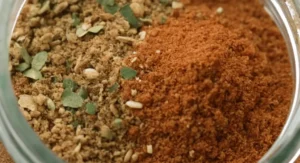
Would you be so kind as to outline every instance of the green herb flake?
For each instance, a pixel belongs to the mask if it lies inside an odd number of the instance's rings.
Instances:
[[[67,89],[63,92],[62,97],[62,102],[64,107],[77,108],[83,107],[82,106],[84,102],[82,98],[77,94],[73,92],[69,89]]]
[[[108,6],[112,6],[115,5],[115,0],[102,0],[105,1]]]
[[[87,103],[85,107],[86,107],[86,112],[91,115],[95,115],[96,114],[96,110],[97,108],[95,104],[90,102],[88,103]]]
[[[118,91],[119,85],[120,84],[116,83],[114,84],[110,87],[108,89],[109,92],[111,93],[116,91],[117,89]]]
[[[66,68],[67,72],[70,72],[72,68],[72,64],[67,58],[66,63]]]
[[[63,80],[63,87],[65,90],[68,89],[72,91],[76,90],[78,86],[76,82],[75,82],[71,79],[67,79],[69,78]]]
[[[160,3],[164,5],[167,5],[171,2],[168,0],[160,0]]]
[[[76,108],[67,108],[66,110],[70,112],[71,112],[72,115],[74,115],[78,109]]]
[[[116,129],[119,129],[123,127],[123,120],[119,118],[116,118],[112,123],[112,127]]]
[[[77,13],[72,13],[72,19],[73,21],[72,25],[76,27],[76,26],[80,25],[80,20]]]
[[[75,120],[71,123],[74,128],[78,128],[76,127],[80,124],[78,120]]]
[[[22,72],[28,69],[29,67],[30,69],[30,65],[26,63],[23,63],[19,64],[17,67],[16,65],[16,70]]]
[[[39,3],[42,4],[47,0],[39,0]]]
[[[167,17],[162,16],[160,20],[160,24],[165,24],[167,21]]]
[[[119,9],[119,7],[115,2],[114,0],[97,0],[98,3],[101,4],[102,8],[103,6],[104,11],[111,14],[115,14]]]
[[[81,87],[78,92],[78,93],[83,99],[87,99],[88,97],[88,93],[86,89],[82,87]]]
[[[100,25],[99,26],[95,26],[88,29],[88,32],[95,33],[93,34],[99,33],[103,28],[104,30],[104,27]]]
[[[24,47],[21,47],[20,50],[21,55],[24,60],[27,64],[30,64],[32,60],[32,58]]]
[[[25,76],[32,79],[37,80],[38,80],[42,79],[42,75],[40,71],[36,70],[31,68],[32,69],[27,70],[23,73],[24,75]]]
[[[40,70],[45,64],[47,60],[48,54],[47,52],[43,51],[38,53],[33,57],[33,59],[31,63],[31,67],[36,70]]]
[[[141,27],[141,21],[140,23],[139,19],[137,19],[132,10],[129,4],[126,5],[120,9],[120,12],[123,17],[127,20],[132,27],[137,28]]]
[[[119,6],[117,5],[110,6],[106,5],[105,7],[104,5],[104,11],[111,14],[115,14],[119,9]]]
[[[88,32],[89,31],[83,30],[80,26],[78,29],[77,27],[76,34],[78,37],[82,37],[86,35]]]
[[[135,78],[137,74],[137,71],[129,67],[125,67],[125,66],[121,68],[120,73],[123,79],[125,79],[129,80]]]
[[[57,78],[56,76],[53,76],[50,78],[51,82],[52,83],[56,83],[58,79]]]

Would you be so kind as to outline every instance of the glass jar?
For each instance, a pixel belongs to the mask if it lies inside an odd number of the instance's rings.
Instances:
[[[9,66],[9,56],[8,50],[10,38],[12,31],[16,22],[16,18],[25,2],[25,0],[0,0],[0,12],[1,16],[0,33],[0,50],[1,48],[0,60],[0,138],[15,161],[15,162],[30,163],[58,163],[63,162],[43,144],[24,118],[19,110],[16,98],[13,91],[10,77]],[[290,109],[290,113],[285,125],[280,135],[276,141],[266,154],[261,158],[260,163],[271,162],[294,162],[300,153],[300,117],[300,91],[300,50],[300,0],[261,0],[265,7],[265,8],[279,27],[287,45],[292,67],[292,71],[294,76],[294,95]]]

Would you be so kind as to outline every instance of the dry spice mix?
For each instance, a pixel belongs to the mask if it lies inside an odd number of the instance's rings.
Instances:
[[[281,131],[288,113],[293,85],[286,46],[280,32],[257,0],[185,0],[181,1],[163,0],[49,0],[29,0],[22,11],[11,41],[10,60],[13,83],[20,109],[29,123],[45,144],[61,158],[68,162],[103,162],[107,163],[130,162],[154,163],[223,162],[257,162],[271,146]]]

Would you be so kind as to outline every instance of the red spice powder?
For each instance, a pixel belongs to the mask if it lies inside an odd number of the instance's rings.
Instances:
[[[182,163],[189,162],[255,162],[268,150],[279,134],[284,124],[288,114],[293,84],[288,56],[285,43],[278,29],[257,1],[233,0],[224,1],[210,0],[192,2],[175,15],[179,17],[170,17],[165,25],[150,27],[144,29],[148,34],[145,43],[137,47],[136,62],[127,64],[137,70],[140,81],[127,81],[122,84],[122,95],[124,100],[131,100],[138,101],[144,104],[143,110],[134,110],[134,115],[139,117],[144,124],[141,126],[133,126],[128,133],[128,139],[135,142],[137,146],[136,150],[143,152],[139,161],[145,163],[161,162],[168,163],[178,162]],[[146,154],[146,145],[153,145],[153,154]],[[215,13],[218,7],[222,7],[225,11],[220,14]],[[136,89],[138,93],[135,97],[130,94],[132,89]]]

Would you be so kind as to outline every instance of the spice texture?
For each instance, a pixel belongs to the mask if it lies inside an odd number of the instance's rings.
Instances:
[[[126,81],[122,83],[122,96],[125,101],[130,100],[143,104],[143,109],[133,109],[133,114],[141,119],[142,125],[130,127],[127,139],[136,143],[136,150],[141,152],[140,162],[147,163],[158,162],[177,163],[198,162],[257,162],[271,146],[279,134],[284,124],[288,114],[293,85],[287,51],[284,40],[276,26],[258,1],[234,0],[223,1],[215,0],[185,1],[185,9],[174,10],[172,17],[167,20],[166,24],[158,26],[143,28],[148,33],[146,41],[138,46],[136,54],[128,58],[126,64],[138,71],[139,80]],[[137,92],[132,94],[133,89]]]
[[[110,163],[133,162],[138,160],[139,154],[132,150],[135,144],[125,139],[130,124],[138,125],[141,121],[132,115],[130,109],[126,108],[119,94],[121,79],[129,79],[134,78],[136,74],[134,70],[121,66],[124,57],[133,53],[132,46],[143,41],[143,35],[139,29],[141,25],[148,25],[163,16],[169,15],[172,10],[171,4],[163,5],[159,1],[141,0],[40,0],[28,0],[25,5],[18,19],[10,44],[10,67],[14,89],[18,102],[20,110],[33,129],[49,149],[66,162],[74,162],[78,163],[85,162],[91,163],[96,162]]]

